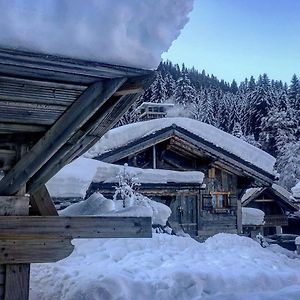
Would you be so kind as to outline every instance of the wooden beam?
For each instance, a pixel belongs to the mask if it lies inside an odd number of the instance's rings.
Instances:
[[[11,265],[6,265],[6,272],[5,295],[5,300],[28,300],[29,298],[29,279],[30,265],[28,264],[15,264]]]
[[[50,216],[0,216],[0,240],[29,239],[61,239],[65,238],[69,239],[78,238],[147,238],[152,236],[151,221],[151,217],[107,217],[85,216],[64,217]]]
[[[0,194],[5,195],[11,195],[17,192],[20,186],[24,184],[53,156],[76,131],[88,121],[91,117],[105,102],[126,80],[124,77],[120,79],[114,79],[104,83],[96,83],[89,87],[77,100],[47,132],[33,147],[12,169],[0,182]]]
[[[43,185],[31,195],[30,200],[31,207],[33,211],[37,212],[38,215],[49,215],[58,216],[58,213],[56,209],[49,193],[45,185]]]
[[[24,212],[28,211],[29,203],[29,197],[25,196],[0,196],[1,215],[7,216],[8,215],[22,215],[25,213]]]
[[[91,147],[109,130],[114,127],[114,126],[127,110],[136,100],[139,96],[139,94],[135,94],[133,95],[127,95],[120,97],[113,97],[103,105],[103,109],[97,113],[91,122],[84,128],[85,130],[81,136],[79,135],[76,139],[72,139],[72,143],[67,143],[33,176],[28,184],[28,188],[27,191],[31,193],[37,189],[40,185],[44,184],[58,172],[62,167],[87,151]],[[143,76],[140,80],[139,84],[143,87],[149,85],[149,75],[148,79]],[[139,78],[134,79],[138,82]],[[126,86],[125,82],[124,86]]]
[[[0,264],[17,264],[40,263],[55,262],[64,258],[68,257],[72,252],[74,248],[69,239],[62,239],[58,240],[54,239],[24,240],[0,240]]]

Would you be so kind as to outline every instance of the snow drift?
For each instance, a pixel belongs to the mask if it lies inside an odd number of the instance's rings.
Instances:
[[[87,1],[81,0],[12,0],[8,1],[0,1],[0,47],[15,48],[86,59],[109,63],[148,68],[156,68],[159,63],[162,52],[168,50],[172,42],[177,38],[188,19],[187,15],[192,10],[193,0],[124,0],[120,1],[102,0],[91,0]]]
[[[154,234],[152,239],[122,239],[74,240],[75,249],[71,256],[59,262],[50,264],[31,264],[31,300],[73,300],[120,299],[129,300],[133,299],[140,300],[148,299],[181,300],[201,299],[220,300],[266,300],[299,299],[300,287],[300,260],[289,251],[285,251],[277,245],[266,248],[262,248],[259,244],[249,238],[226,234],[219,234],[209,239],[204,243],[199,243],[191,238],[173,236],[165,234]]]
[[[274,170],[275,158],[262,150],[257,148],[238,138],[211,125],[193,119],[176,117],[178,118],[168,118],[158,119],[130,124],[113,129],[106,133],[94,147],[92,147],[86,155],[88,157],[93,157],[100,155],[118,147],[123,146],[142,137],[150,135],[164,128],[170,127],[174,124],[184,129],[225,150],[235,155],[257,167],[269,173],[275,175]]]
[[[102,194],[98,193],[93,193],[88,199],[71,205],[65,209],[59,212],[60,215],[65,216],[78,216],[83,215],[106,216],[112,216],[145,217],[152,217],[152,224],[158,225],[165,226],[167,221],[171,214],[171,211],[169,207],[161,203],[152,200],[139,194],[137,200],[129,207],[123,207],[123,200],[113,200],[105,198]]]

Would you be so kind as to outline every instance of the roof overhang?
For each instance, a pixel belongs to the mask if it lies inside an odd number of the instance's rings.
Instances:
[[[17,192],[20,187],[27,183],[27,191],[32,192],[47,181],[65,165],[89,149],[105,133],[113,127],[135,100],[153,76],[153,71],[68,58],[26,52],[14,50],[0,49],[0,159],[8,172],[0,182],[0,195],[11,195]],[[27,152],[22,158],[16,157],[18,146],[25,146]]]
[[[213,144],[177,125],[173,123],[173,125],[162,129],[154,133],[133,141],[125,145],[112,150],[94,158],[106,162],[113,163],[120,159],[139,152],[150,147],[151,146],[160,143],[173,137],[177,137],[189,143],[196,149],[201,150],[201,152],[214,159],[215,164],[219,164],[226,168],[227,167],[244,176],[253,178],[258,182],[264,186],[271,186],[275,178],[274,175],[267,172],[231,153]]]

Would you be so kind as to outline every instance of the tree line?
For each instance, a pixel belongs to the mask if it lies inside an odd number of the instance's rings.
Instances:
[[[289,85],[277,80],[270,80],[267,74],[260,75],[256,80],[253,76],[246,79],[239,84],[234,80],[230,83],[208,74],[204,71],[200,72],[193,68],[188,68],[166,61],[159,65],[155,78],[147,90],[143,93],[135,104],[126,114],[118,125],[139,121],[136,109],[142,102],[174,103],[174,107],[169,115],[189,117],[212,125],[224,131],[232,134],[251,144],[264,150],[277,158],[276,168],[280,175],[279,180],[280,184],[290,190],[300,179],[300,82],[296,75],[293,76]]]

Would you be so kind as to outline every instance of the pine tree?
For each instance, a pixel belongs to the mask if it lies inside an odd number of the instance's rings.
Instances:
[[[151,89],[150,102],[159,103],[164,103],[167,99],[167,91],[166,84],[160,72],[157,72],[155,78],[155,79],[151,85]]]
[[[196,92],[185,72],[184,74],[183,72],[182,77],[181,77],[177,80],[174,95],[174,102],[177,104],[179,104],[185,107],[188,103],[192,102],[193,98],[196,96]]]

